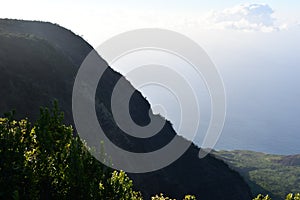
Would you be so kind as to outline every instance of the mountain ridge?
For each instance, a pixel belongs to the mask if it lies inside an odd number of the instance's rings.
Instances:
[[[62,109],[65,114],[66,122],[74,125],[72,114],[72,90],[77,71],[84,59],[94,48],[69,30],[51,23],[3,19],[0,19],[0,68],[2,72],[0,76],[0,96],[4,98],[0,99],[0,114],[15,109],[19,118],[27,116],[34,120],[39,114],[38,106],[50,106],[54,99],[58,100]],[[200,198],[209,199],[252,199],[250,189],[238,173],[228,168],[226,163],[209,155],[203,159],[198,158],[199,147],[192,144],[182,157],[170,165],[157,171],[143,174],[129,174],[129,178],[133,179],[136,189],[141,191],[146,199],[161,192],[165,194],[179,199],[185,194],[193,194]],[[128,91],[134,89],[129,82],[118,73],[108,67],[99,83],[96,94],[96,107],[98,119],[106,134],[115,144],[125,149],[138,152],[149,152],[160,148],[169,142],[175,137],[179,137],[181,142],[187,142],[184,138],[178,136],[168,120],[160,132],[152,138],[145,140],[130,137],[117,127],[111,116],[110,100],[113,89],[117,81],[121,80],[128,87]],[[139,125],[149,124],[149,112],[150,106],[139,91],[135,91],[129,105],[131,117]]]

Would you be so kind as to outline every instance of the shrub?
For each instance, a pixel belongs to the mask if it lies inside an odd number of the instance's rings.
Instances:
[[[30,124],[27,119],[18,121],[13,120],[13,114],[7,114],[4,118],[0,118],[0,171],[1,175],[0,184],[0,199],[108,199],[127,200],[132,199],[141,200],[141,194],[133,190],[133,183],[124,172],[113,171],[95,159],[90,153],[78,136],[74,136],[72,127],[63,124],[63,113],[60,112],[55,102],[53,109],[41,109],[40,116],[34,125]]]

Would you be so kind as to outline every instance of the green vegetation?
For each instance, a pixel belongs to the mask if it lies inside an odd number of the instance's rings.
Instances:
[[[93,157],[92,157],[87,148],[81,141],[78,136],[73,136],[73,129],[69,126],[65,126],[62,122],[63,118],[63,114],[58,111],[57,103],[52,110],[42,109],[40,117],[36,123],[32,125],[26,120],[16,121],[12,119],[12,114],[8,114],[5,118],[0,118],[0,170],[1,174],[0,185],[0,199],[110,199],[127,200],[131,199],[138,200],[142,199],[141,194],[133,190],[133,183],[123,171],[118,172],[104,166]]]
[[[286,196],[286,200],[300,200],[300,193],[295,194],[295,195],[291,193]]]
[[[295,195],[291,193],[287,195],[285,199],[286,200],[300,200],[300,193],[295,194]],[[268,196],[270,195],[267,195],[265,196],[260,194],[255,198],[252,200],[273,200]]]
[[[162,194],[158,195],[157,195],[151,198],[151,200],[175,200],[177,199],[172,199],[168,197],[164,197],[164,195]],[[191,195],[186,195],[183,200],[196,200],[195,196]]]
[[[279,199],[284,199],[286,195],[290,192],[296,193],[296,192],[300,191],[300,170],[299,157],[298,155],[292,156],[287,156],[273,155],[249,151],[219,151],[214,153],[217,157],[224,160],[232,168],[240,173],[244,177],[251,189],[253,194],[269,194],[274,200]]]
[[[57,103],[54,103],[53,109],[41,109],[41,113],[37,122],[33,125],[26,119],[18,121],[13,119],[13,113],[6,114],[4,118],[0,118],[0,199],[99,199],[122,200],[143,200],[142,196],[140,192],[134,191],[133,181],[122,171],[115,171],[105,166],[94,158],[90,153],[88,147],[82,142],[78,136],[74,136],[72,127],[63,124],[63,113],[59,111]],[[184,200],[195,200],[195,196],[187,195]],[[154,196],[152,199],[169,199],[162,196]]]
[[[40,111],[40,117],[33,125],[26,119],[17,121],[13,119],[14,113],[7,113],[4,118],[0,118],[0,199],[101,199],[124,200],[143,200],[142,196],[140,192],[134,190],[133,181],[122,171],[114,171],[110,168],[105,166],[94,158],[90,153],[88,147],[81,141],[79,137],[74,135],[72,127],[63,124],[64,114],[59,111],[57,103],[54,103],[53,109],[42,108]],[[290,191],[295,192],[300,190],[299,183],[300,166],[298,164],[298,157],[271,155],[261,153],[246,151],[220,151],[213,154],[224,160],[233,168],[239,171],[247,180],[253,192],[266,194],[270,191],[270,195],[265,196],[260,194],[252,200],[260,200],[283,199],[286,194]],[[291,193],[286,196],[285,200],[300,200],[300,193],[294,194]],[[150,198],[153,200],[173,200],[161,194]],[[194,196],[186,195],[183,200],[196,200]]]

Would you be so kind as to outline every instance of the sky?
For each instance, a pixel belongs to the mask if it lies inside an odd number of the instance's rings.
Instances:
[[[0,0],[0,18],[7,18],[48,21],[56,23],[69,29],[81,36],[96,48],[103,42],[113,36],[129,30],[140,28],[164,28],[182,33],[197,42],[208,54],[218,69],[224,82],[227,96],[227,116],[223,133],[217,147],[221,149],[248,149],[272,153],[287,154],[300,153],[297,142],[300,138],[299,132],[300,126],[300,94],[299,89],[300,81],[298,77],[300,73],[300,1],[292,0],[281,1],[277,0],[248,1],[238,0],[216,1],[184,0],[154,0],[150,1],[132,0],[123,1],[119,0],[102,1],[98,0],[53,0],[49,1],[35,0],[20,1],[14,0]],[[173,110],[175,106],[170,106],[169,111],[171,120],[178,121]],[[152,101],[157,101],[157,94],[152,94],[154,90],[149,88],[144,90],[154,97]],[[203,136],[201,133],[198,139],[200,141]],[[159,93],[164,93],[156,88]]]
[[[265,23],[276,23],[277,28],[272,26],[262,27],[257,27],[258,31],[266,32],[279,28],[283,29],[287,26],[295,26],[300,23],[300,2],[295,0],[283,1],[268,0],[264,1],[244,1],[238,0],[218,1],[214,0],[210,1],[205,1],[191,0],[187,1],[177,0],[173,1],[169,0],[162,1],[158,0],[149,1],[129,0],[125,1],[117,0],[108,1],[90,0],[83,1],[77,0],[48,0],[44,1],[38,0],[29,0],[25,1],[15,0],[1,0],[0,17],[5,18],[11,18],[48,21],[59,24],[82,36],[95,47],[108,38],[119,33],[136,28],[155,27],[166,28],[182,32],[187,35],[194,38],[193,34],[200,32],[202,34],[208,30],[219,30],[227,26],[226,30],[231,24],[229,18],[234,16],[244,19],[242,7],[237,8],[237,6],[245,4],[258,4],[257,13],[251,13],[248,20],[255,20],[255,17],[263,13],[266,17],[256,19],[256,23],[252,23],[252,29],[261,20]],[[246,26],[248,21],[241,22],[236,27]],[[220,22],[225,14],[228,18],[227,22]],[[272,14],[273,20],[268,19]],[[231,16],[230,12],[236,12]],[[247,26],[243,29],[247,31]],[[248,24],[250,30],[251,24]],[[247,9],[246,5],[243,9]]]

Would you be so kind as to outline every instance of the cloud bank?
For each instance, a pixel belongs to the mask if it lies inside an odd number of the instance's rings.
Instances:
[[[219,29],[228,29],[244,31],[249,32],[257,31],[262,32],[269,32],[278,31],[287,27],[283,24],[278,24],[276,18],[273,17],[274,10],[270,6],[266,4],[243,4],[234,7],[225,9],[221,11],[214,11],[209,14],[208,21],[213,24],[213,27]]]

